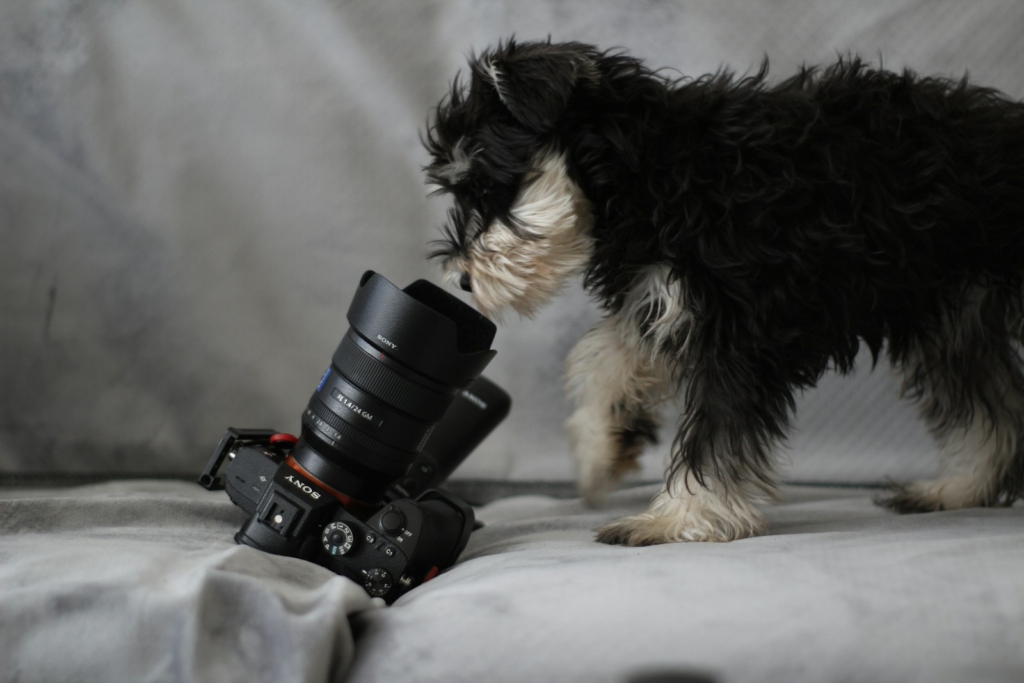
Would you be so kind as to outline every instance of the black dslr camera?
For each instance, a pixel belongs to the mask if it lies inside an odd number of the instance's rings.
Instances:
[[[304,411],[300,437],[261,429],[228,429],[198,481],[209,490],[225,489],[233,502],[251,515],[235,536],[235,541],[270,553],[298,557],[318,563],[363,585],[369,594],[390,602],[452,565],[465,547],[475,522],[472,508],[451,494],[437,488],[508,413],[511,399],[502,389],[479,375],[496,353],[490,349],[496,326],[469,306],[427,281],[420,280],[401,290],[380,275],[367,270],[348,311],[349,327]],[[230,460],[223,477],[217,475],[225,460]]]

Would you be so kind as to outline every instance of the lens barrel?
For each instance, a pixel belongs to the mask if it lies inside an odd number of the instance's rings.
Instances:
[[[301,437],[290,455],[299,466],[328,487],[355,500],[371,503],[380,500],[390,484],[404,473],[447,410],[457,392],[474,382],[496,353],[490,346],[496,331],[494,324],[465,303],[425,280],[418,280],[402,290],[374,271],[365,272],[347,314],[350,325],[303,414]]]

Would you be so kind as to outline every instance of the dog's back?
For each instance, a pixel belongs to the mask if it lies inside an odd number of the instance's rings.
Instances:
[[[764,343],[773,333],[789,335],[806,359],[816,356],[808,377],[811,382],[829,359],[842,369],[851,367],[860,337],[877,353],[886,338],[891,355],[900,359],[914,338],[926,333],[971,285],[980,283],[1003,293],[1004,305],[1019,313],[1024,266],[1024,106],[992,90],[960,82],[871,69],[855,59],[818,71],[809,68],[776,86],[767,86],[764,73],[736,80],[722,73],[675,86],[643,135],[641,160],[635,169],[623,166],[620,175],[662,176],[670,180],[638,192],[626,176],[618,184],[631,192],[629,212],[679,217],[652,228],[647,236],[652,258],[670,242],[680,271],[697,275],[689,279],[699,306],[732,319],[721,328],[761,323],[756,333]],[[636,255],[638,232],[605,227],[604,252]]]

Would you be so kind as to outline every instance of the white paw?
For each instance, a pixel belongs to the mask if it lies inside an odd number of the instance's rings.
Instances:
[[[888,496],[879,497],[878,503],[900,513],[927,512],[968,508],[991,504],[991,491],[974,478],[966,476],[917,481],[903,486],[896,487]]]
[[[692,495],[684,490],[677,498],[663,491],[656,496],[647,512],[622,518],[597,529],[597,540],[604,543],[638,546],[680,542],[725,542],[764,534],[766,527],[763,516],[747,498],[737,495],[723,498],[705,489],[695,489]]]

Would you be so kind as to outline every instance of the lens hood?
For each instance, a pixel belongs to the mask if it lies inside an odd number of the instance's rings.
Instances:
[[[496,353],[490,346],[497,330],[492,322],[468,305],[426,280],[419,280],[401,290],[375,271],[365,271],[347,314],[350,325],[364,340],[387,356],[445,385],[464,387],[476,379]]]

